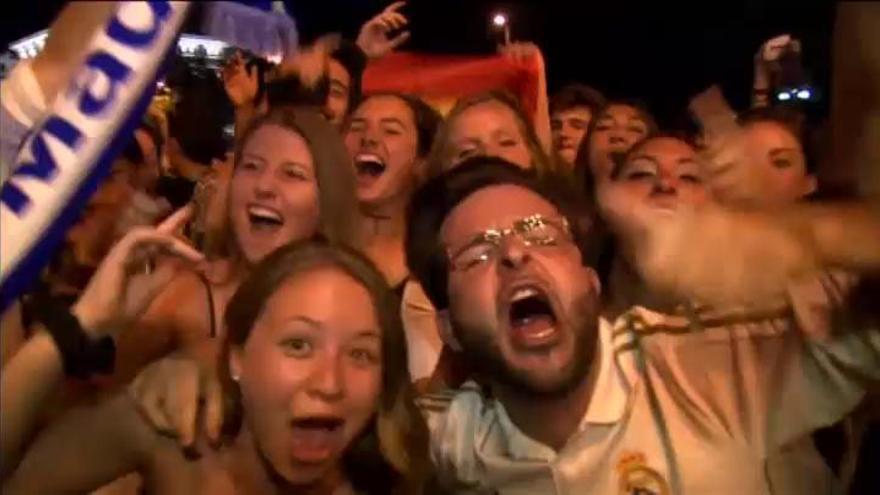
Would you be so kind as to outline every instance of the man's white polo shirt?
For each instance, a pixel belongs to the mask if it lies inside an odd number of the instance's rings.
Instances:
[[[840,493],[842,489],[813,446],[811,432],[843,419],[863,399],[865,379],[880,380],[880,332],[877,328],[833,334],[821,328],[827,321],[816,322],[813,300],[797,296],[792,304],[759,314],[745,314],[668,316],[635,307],[612,324],[601,322],[598,382],[580,428],[559,452],[532,440],[515,427],[500,403],[486,396],[472,381],[454,393],[427,396],[420,399],[432,432],[432,455],[442,483],[460,493],[616,495],[713,494],[815,494]]]

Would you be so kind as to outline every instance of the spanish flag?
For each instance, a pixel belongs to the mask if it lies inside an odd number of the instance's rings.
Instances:
[[[485,91],[504,89],[518,97],[521,104],[528,115],[534,116],[538,109],[538,102],[542,84],[543,62],[536,56],[519,62],[503,55],[482,56],[440,55],[399,52],[369,63],[365,71],[363,81],[364,93],[392,91],[417,95],[443,113],[448,112],[458,98]]]

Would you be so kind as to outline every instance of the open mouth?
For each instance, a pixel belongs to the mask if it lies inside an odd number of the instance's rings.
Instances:
[[[557,325],[557,318],[549,297],[538,287],[529,285],[517,288],[513,293],[510,299],[508,311],[508,320],[510,325],[512,340],[515,346],[525,349],[532,349],[544,347],[554,344],[558,338]]]
[[[291,425],[293,432],[293,439],[291,443],[291,456],[300,463],[320,463],[326,461],[336,452],[344,448],[344,422],[342,418],[326,416],[312,416],[293,419]]]
[[[375,179],[382,175],[387,168],[385,163],[378,155],[372,154],[360,154],[355,157],[354,163],[355,162],[356,173],[359,179]]]
[[[278,228],[284,224],[284,220],[280,213],[273,209],[261,206],[253,205],[247,207],[248,218],[251,224],[255,229],[261,229],[270,230]]]
[[[332,431],[342,427],[344,420],[340,418],[328,416],[316,416],[312,417],[305,417],[294,419],[291,424],[296,428]]]

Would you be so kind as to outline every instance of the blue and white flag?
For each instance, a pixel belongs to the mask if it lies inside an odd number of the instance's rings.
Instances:
[[[4,308],[35,279],[91,195],[108,172],[112,162],[127,143],[155,92],[157,73],[169,50],[173,47],[189,7],[189,2],[151,1],[147,2],[121,2],[116,12],[92,40],[85,59],[69,87],[59,95],[42,124],[36,128],[23,147],[13,174],[2,185],[0,192],[0,311]]]

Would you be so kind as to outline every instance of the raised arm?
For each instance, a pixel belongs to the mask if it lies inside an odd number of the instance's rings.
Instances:
[[[77,493],[88,493],[109,483],[128,473],[149,469],[149,459],[156,451],[156,445],[161,439],[151,431],[140,417],[132,400],[127,395],[121,395],[98,405],[71,411],[43,431],[33,443],[20,463],[10,475],[4,478],[2,490],[4,494],[39,494],[43,495]]]
[[[156,228],[138,228],[126,235],[109,253],[70,312],[45,306],[43,327],[6,366],[0,379],[0,453],[0,470],[4,477],[14,468],[28,439],[34,434],[38,413],[65,376],[86,377],[95,372],[107,372],[107,365],[112,363],[112,336],[138,318],[178,270],[181,258],[193,263],[201,261],[201,255],[172,235],[189,217],[190,209],[186,208],[177,212]],[[159,257],[162,253],[176,255]]]

